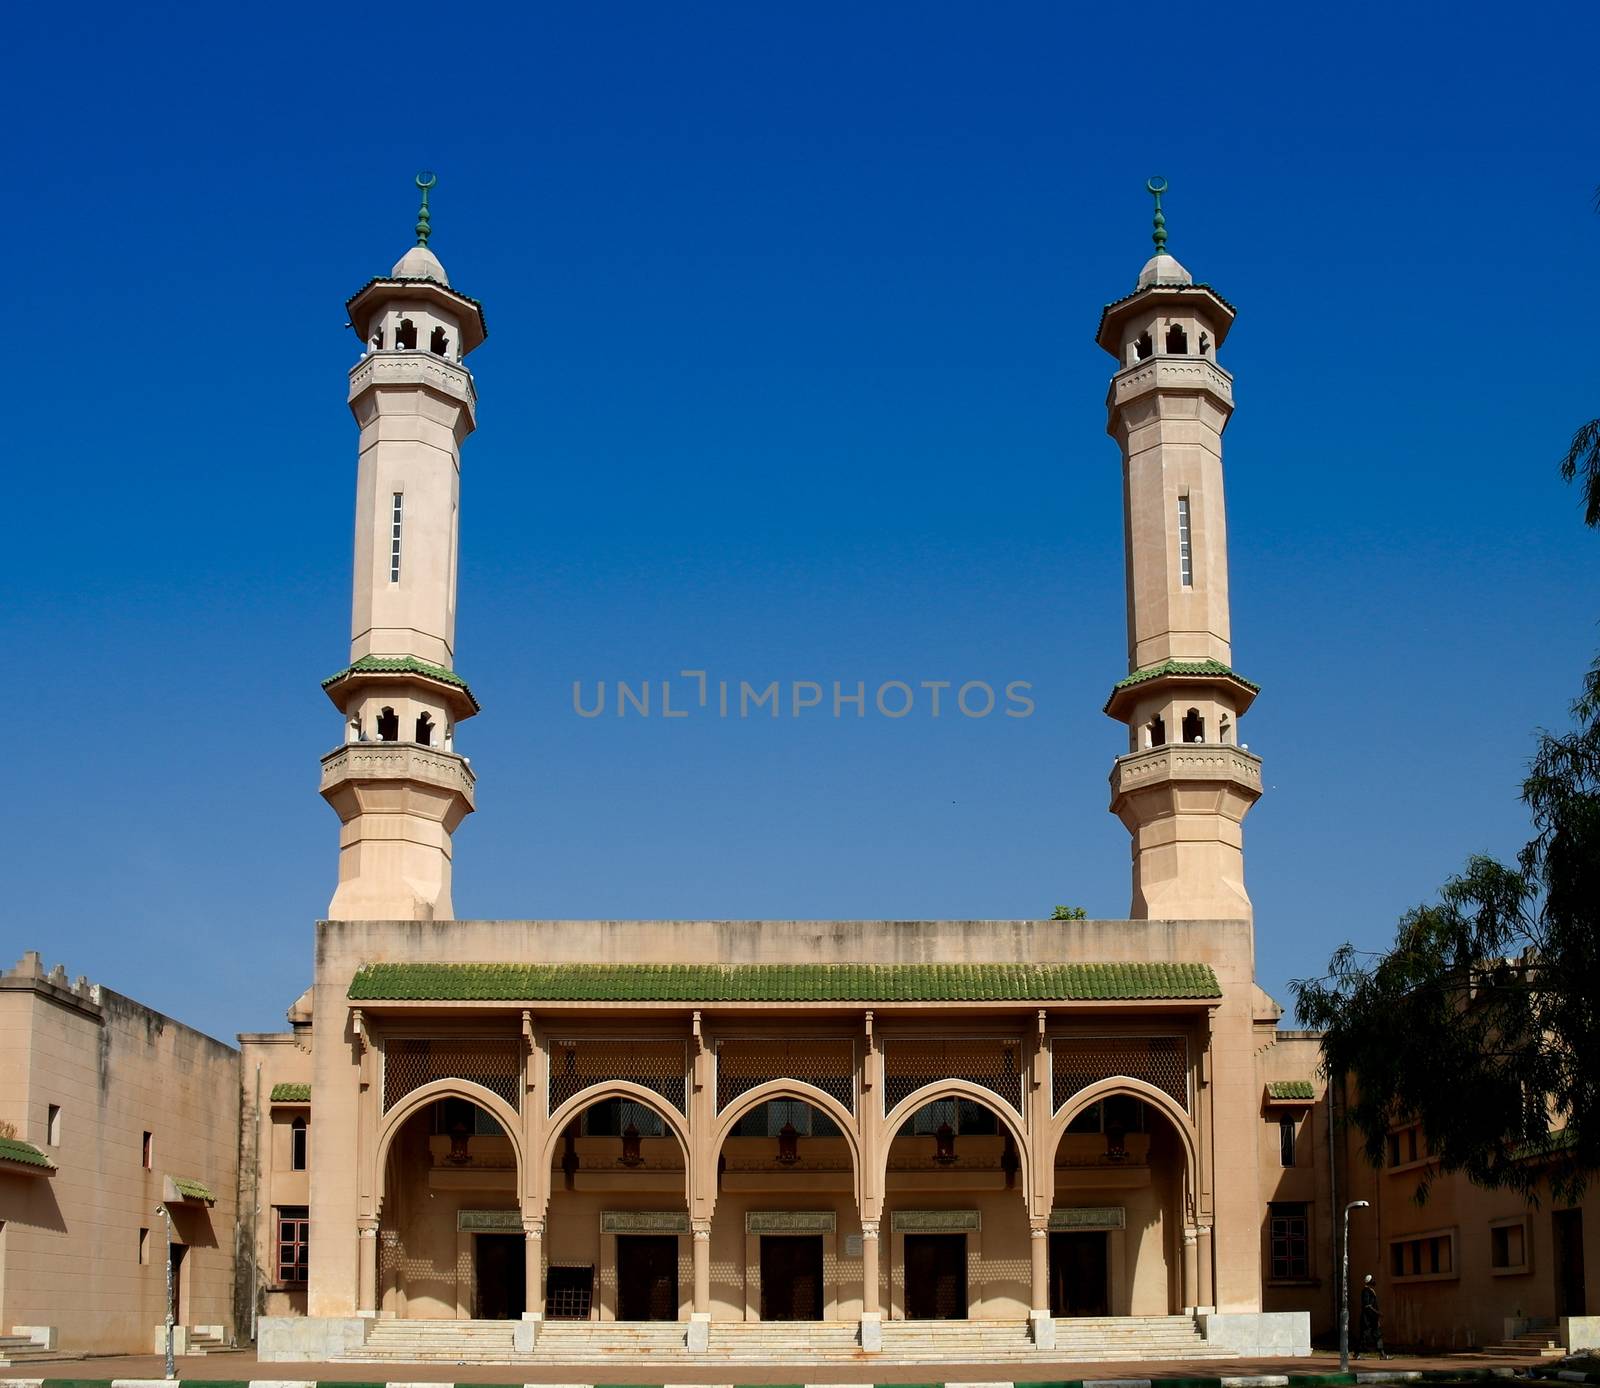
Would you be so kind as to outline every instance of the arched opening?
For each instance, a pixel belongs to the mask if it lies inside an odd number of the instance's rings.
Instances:
[[[577,1109],[568,1109],[550,1143],[549,1200],[545,1237],[545,1316],[553,1320],[677,1321],[690,1315],[693,1292],[692,1246],[687,1211],[685,1149],[666,1113],[647,1098],[631,1093],[607,1094]]]
[[[1051,1314],[1060,1317],[1167,1315],[1183,1310],[1183,1225],[1191,1155],[1183,1134],[1170,1114],[1142,1094],[1112,1084],[1095,1099],[1077,1107],[1059,1132],[1053,1163],[1054,1197],[1049,1230],[1048,1285]]]
[[[434,726],[430,713],[424,712],[418,716],[415,726],[415,742],[425,746],[432,745]]]
[[[385,340],[385,335],[383,327],[380,324],[374,331],[371,337],[370,342],[372,349],[376,351],[383,351]]]
[[[997,1099],[992,1105],[968,1087],[930,1096],[920,1103],[914,1094],[889,1116],[894,1125],[884,1173],[886,1303],[894,1319],[1023,1319],[1028,1315],[1031,1297],[1027,1181],[1019,1132]]]
[[[1153,351],[1153,345],[1150,333],[1146,331],[1136,338],[1134,343],[1136,359],[1141,361],[1150,357]]]
[[[859,1256],[846,1256],[846,1242],[858,1239],[856,1147],[848,1113],[833,1111],[804,1097],[806,1086],[775,1083],[722,1115],[716,1172],[716,1214],[711,1226],[710,1307],[713,1320],[816,1321],[840,1319],[842,1302],[859,1304],[861,1267]]]
[[[401,320],[396,332],[396,348],[404,350],[415,350],[417,343],[417,331],[413,320],[406,318]]]
[[[377,735],[380,741],[398,741],[399,723],[398,717],[392,707],[385,706],[381,709],[376,722]]]
[[[443,327],[435,327],[431,333],[429,350],[435,354],[442,356],[448,355],[449,345],[448,335]]]
[[[519,1192],[517,1146],[501,1121],[485,1107],[464,1097],[446,1094],[420,1105],[391,1133],[384,1162],[378,1254],[379,1310],[400,1319],[519,1319],[525,1308],[525,1251]]]
[[[1199,710],[1191,707],[1185,714],[1182,724],[1182,740],[1186,743],[1197,743],[1204,742],[1204,719]]]
[[[1188,337],[1182,326],[1173,322],[1168,328],[1166,335],[1166,353],[1171,354],[1188,354]]]
[[[1205,331],[1201,331],[1199,335],[1199,351],[1202,356],[1209,355],[1210,349],[1210,341],[1209,336]]]
[[[1158,713],[1152,718],[1147,726],[1148,744],[1151,748],[1164,746],[1166,742],[1166,732],[1164,718]]]

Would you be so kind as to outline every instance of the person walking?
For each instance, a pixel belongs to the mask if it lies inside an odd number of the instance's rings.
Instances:
[[[1364,1352],[1375,1351],[1381,1360],[1387,1360],[1391,1358],[1384,1345],[1382,1329],[1382,1318],[1376,1291],[1373,1285],[1373,1277],[1370,1273],[1364,1276],[1360,1299],[1360,1312],[1357,1348],[1354,1358],[1359,1360]]]

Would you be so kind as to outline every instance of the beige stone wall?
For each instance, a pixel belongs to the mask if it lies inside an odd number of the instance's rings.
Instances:
[[[256,1203],[253,1223],[253,1247],[258,1273],[255,1283],[257,1312],[270,1315],[305,1314],[306,1288],[278,1281],[276,1234],[277,1211],[286,1207],[308,1207],[310,1203],[310,1170],[292,1170],[292,1124],[297,1117],[308,1122],[308,1158],[317,1138],[310,1124],[310,1104],[275,1102],[270,1098],[276,1085],[312,1082],[311,1038],[309,1025],[290,1032],[241,1034],[241,1200]],[[259,1184],[252,1178],[257,1151],[260,1155]]]
[[[22,967],[0,979],[0,1118],[48,1154],[58,1169],[49,1179],[0,1174],[0,1325],[54,1325],[62,1350],[73,1353],[147,1352],[165,1313],[164,1226],[157,1212],[167,1176],[201,1180],[217,1196],[214,1207],[174,1204],[174,1239],[185,1246],[177,1320],[184,1325],[233,1325],[234,1249],[239,1118],[237,1051],[104,987],[68,984],[64,975],[38,976],[26,956]],[[50,1142],[49,1109],[59,1106],[59,1142]],[[142,1162],[143,1133],[152,1133],[152,1166]],[[148,1230],[147,1263],[140,1260],[140,1230]]]

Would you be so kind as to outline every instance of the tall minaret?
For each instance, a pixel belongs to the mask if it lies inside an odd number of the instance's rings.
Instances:
[[[1146,185],[1155,197],[1155,253],[1138,276],[1135,291],[1104,309],[1096,339],[1119,363],[1108,394],[1108,430],[1123,452],[1129,675],[1115,686],[1104,711],[1129,727],[1129,752],[1118,758],[1111,776],[1112,808],[1132,835],[1132,918],[1249,919],[1252,907],[1244,885],[1241,821],[1261,793],[1260,760],[1238,744],[1237,725],[1258,689],[1231,669],[1221,437],[1233,409],[1232,378],[1215,360],[1235,316],[1233,307],[1168,254],[1161,200],[1167,180],[1153,177]]]
[[[349,405],[360,427],[350,665],[322,683],[345,719],[345,743],[322,759],[321,792],[342,820],[339,882],[328,912],[330,919],[451,919],[451,834],[473,805],[474,774],[454,749],[455,724],[479,710],[467,685],[453,670],[461,443],[475,428],[475,388],[463,358],[485,340],[480,304],[451,288],[445,270],[431,250],[428,193],[436,178],[429,172],[416,177],[422,191],[416,241],[387,276],[372,279],[347,304],[349,320],[365,347],[349,376]]]

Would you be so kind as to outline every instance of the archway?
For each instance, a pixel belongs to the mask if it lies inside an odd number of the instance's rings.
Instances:
[[[522,1161],[518,1115],[502,1098],[469,1082],[437,1081],[412,1092],[385,1117],[378,1134],[377,1153],[379,1227],[376,1271],[378,1310],[400,1319],[517,1319],[524,1309],[524,1237],[521,1211]]]
[[[702,1177],[697,1207],[716,1214],[709,1222],[698,1306],[716,1319],[821,1321],[856,1317],[863,1292],[860,1205],[862,1182],[859,1136],[855,1117],[839,1099],[805,1082],[781,1078],[752,1087],[719,1114],[708,1151],[711,1159]]]
[[[688,1132],[680,1114],[651,1090],[637,1084],[619,1081],[587,1088],[560,1105],[551,1117],[543,1153],[544,1189],[544,1312],[554,1320],[674,1321],[688,1317],[692,1297],[693,1269],[688,1204],[690,1172]]]
[[[1029,1204],[1032,1182],[1026,1138],[1016,1113],[992,1091],[967,1081],[948,1080],[924,1086],[902,1100],[886,1118],[880,1184],[883,1193],[887,1313],[894,1319],[1026,1319],[1031,1298]]]
[[[1167,1315],[1185,1308],[1185,1224],[1197,1172],[1197,1141],[1189,1116],[1168,1093],[1142,1081],[1120,1076],[1102,1080],[1074,1094],[1053,1119],[1044,1149],[1051,1153],[1050,1168],[1040,1173],[1039,1196],[1050,1198],[1049,1291],[1052,1314],[1059,1316]]]

